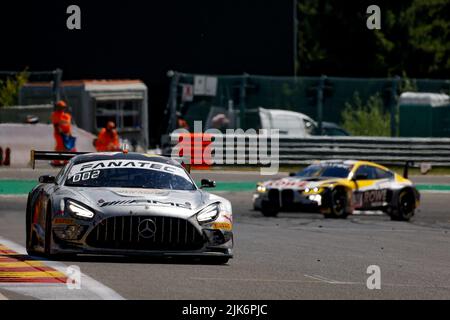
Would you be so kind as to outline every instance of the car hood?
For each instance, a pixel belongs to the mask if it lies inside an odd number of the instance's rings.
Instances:
[[[267,188],[284,189],[288,189],[303,190],[307,188],[312,189],[316,187],[319,187],[326,184],[333,184],[337,182],[342,178],[318,177],[287,177],[282,179],[266,181],[262,184]]]
[[[77,200],[89,206],[98,211],[109,214],[124,214],[122,213],[151,214],[188,217],[193,215],[212,202],[221,201],[222,198],[208,193],[202,190],[183,191],[178,190],[143,189],[135,188],[69,188],[74,200]]]

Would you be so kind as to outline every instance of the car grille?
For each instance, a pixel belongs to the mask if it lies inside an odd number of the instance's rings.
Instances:
[[[277,189],[270,189],[268,192],[268,198],[271,204],[277,206],[277,207],[280,206],[279,190]]]
[[[89,234],[86,241],[89,246],[99,248],[134,250],[194,250],[202,248],[205,241],[203,235],[196,229],[192,223],[187,220],[173,217],[149,216],[121,216],[104,219]],[[151,231],[144,230],[148,222]]]
[[[294,200],[294,191],[290,189],[286,189],[281,191],[281,198],[282,204],[283,206],[287,206],[292,205],[292,204]]]

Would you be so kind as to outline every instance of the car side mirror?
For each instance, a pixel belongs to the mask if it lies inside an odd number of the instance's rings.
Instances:
[[[54,176],[48,175],[42,175],[44,176],[40,176],[38,180],[40,183],[51,184],[49,183],[54,183],[56,182],[56,178]]]
[[[202,179],[201,182],[201,188],[212,188],[216,187],[216,182],[212,180],[206,179]]]
[[[296,176],[296,173],[294,172],[290,172],[289,175],[291,177]]]

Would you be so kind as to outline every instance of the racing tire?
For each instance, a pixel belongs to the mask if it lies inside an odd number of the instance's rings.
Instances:
[[[29,255],[36,256],[40,254],[35,249],[36,243],[37,245],[36,237],[31,227],[32,216],[31,199],[30,195],[29,195],[27,200],[26,213],[26,229],[26,250]]]
[[[408,190],[402,190],[399,195],[397,207],[391,212],[390,217],[392,221],[408,221],[414,216],[415,210],[415,197],[412,191]]]
[[[336,188],[331,191],[330,198],[330,206],[331,212],[328,214],[323,215],[327,218],[342,219],[346,219],[349,214],[347,211],[347,192],[342,188]]]
[[[278,210],[272,207],[263,207],[265,208],[261,208],[261,212],[263,216],[268,217],[276,217],[278,214]]]
[[[45,218],[45,231],[44,252],[44,256],[46,257],[50,257],[52,256],[51,251],[52,231],[52,214],[51,203],[49,202],[47,206],[47,208]]]

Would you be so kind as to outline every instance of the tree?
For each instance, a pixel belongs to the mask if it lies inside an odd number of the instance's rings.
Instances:
[[[363,103],[358,93],[356,92],[353,99],[353,105],[347,102],[345,108],[341,114],[342,120],[342,125],[350,134],[358,136],[390,136],[390,114],[385,112],[384,113],[383,101],[379,94],[374,95],[369,97],[367,101]]]
[[[0,80],[0,107],[17,105],[18,103],[19,92],[21,87],[28,81],[29,76],[28,72],[25,70],[19,73],[18,73],[13,77],[7,77],[6,80]]]
[[[366,25],[366,9],[374,1],[348,0],[342,3],[330,0],[301,0],[298,5],[299,24],[298,53],[299,75],[311,75],[316,76],[321,74],[345,76],[377,76],[381,77],[399,75],[405,72],[412,77],[416,78],[420,77],[447,78],[450,71],[450,5],[449,0],[414,0],[396,1],[380,0],[376,3],[381,9],[381,20],[382,24],[380,30],[367,30]]]

